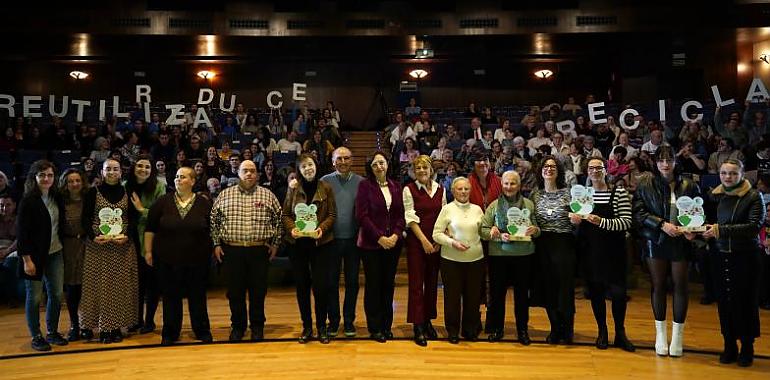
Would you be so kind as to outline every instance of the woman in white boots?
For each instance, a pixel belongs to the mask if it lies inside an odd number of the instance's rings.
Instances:
[[[639,226],[640,233],[646,240],[643,254],[647,259],[652,285],[651,301],[655,319],[656,335],[655,350],[658,355],[678,357],[682,355],[682,338],[688,303],[687,277],[688,267],[688,259],[691,255],[692,247],[691,242],[687,240],[678,224],[677,217],[678,213],[675,202],[680,196],[699,197],[699,187],[688,178],[680,177],[675,174],[676,160],[674,152],[669,146],[660,146],[655,155],[655,175],[640,181],[633,203],[633,215]],[[674,285],[673,304],[673,321],[671,342],[669,346],[667,339],[666,313],[667,299],[667,276],[670,269]]]

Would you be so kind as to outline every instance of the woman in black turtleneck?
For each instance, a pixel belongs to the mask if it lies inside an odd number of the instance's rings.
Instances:
[[[127,328],[137,323],[138,295],[137,257],[134,244],[130,243],[128,238],[129,210],[131,203],[129,197],[121,183],[121,167],[118,161],[107,158],[102,167],[103,184],[91,190],[84,200],[82,221],[89,238],[86,244],[83,273],[83,291],[81,305],[80,325],[82,330],[91,330],[98,328],[100,332],[100,341],[104,343],[118,342],[122,340],[121,328]]]
[[[326,345],[337,332],[326,332],[327,306],[327,284],[330,269],[329,243],[333,241],[333,227],[336,211],[334,196],[330,186],[325,182],[318,180],[317,163],[314,157],[308,154],[301,154],[297,161],[297,165],[300,175],[296,184],[290,185],[283,207],[283,220],[286,230],[290,232],[286,236],[297,289],[297,299],[304,328],[299,338],[299,343],[305,343],[312,338],[313,331],[310,304],[310,292],[312,287],[315,303],[316,323],[318,331],[318,340]],[[299,204],[313,205],[316,207],[317,223],[316,229],[308,234],[301,234],[295,223],[295,208]]]

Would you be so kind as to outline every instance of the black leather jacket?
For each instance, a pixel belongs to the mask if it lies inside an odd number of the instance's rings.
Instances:
[[[719,252],[748,252],[756,251],[760,245],[758,235],[765,218],[765,207],[760,195],[754,188],[741,197],[736,195],[718,194],[712,195],[711,201],[715,203],[715,214],[707,218],[710,222],[718,224],[719,237],[712,243]]]
[[[660,229],[664,222],[670,222],[670,187],[662,177],[656,175],[644,178],[640,181],[633,199],[632,209],[635,226],[643,237],[659,245],[666,239],[670,237]],[[677,178],[674,191],[676,199],[682,196],[696,197],[700,195],[700,190],[697,184],[687,178]]]

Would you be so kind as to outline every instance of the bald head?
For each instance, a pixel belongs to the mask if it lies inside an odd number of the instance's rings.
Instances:
[[[256,166],[253,161],[249,160],[245,160],[240,164],[238,173],[240,180],[240,186],[245,189],[249,189],[253,188],[256,184],[257,178],[257,171]]]

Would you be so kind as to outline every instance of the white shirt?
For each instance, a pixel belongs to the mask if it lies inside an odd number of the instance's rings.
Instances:
[[[386,184],[386,186],[380,186],[380,189],[382,193],[385,200],[387,210],[389,211],[391,207],[392,201],[392,195],[389,190],[389,188]]]
[[[402,193],[405,213],[405,221],[407,227],[412,222],[419,224],[420,223],[420,219],[414,208],[414,199],[408,186],[404,186]],[[418,190],[423,189],[427,192],[432,199],[437,191],[439,186],[436,181],[431,181],[431,190],[428,191],[427,187],[418,181],[415,181]],[[442,198],[442,207],[447,204],[446,191],[444,191]]]
[[[401,129],[397,127],[392,131],[390,140],[391,144],[395,146],[398,141],[402,141],[408,137],[415,139],[416,135],[414,131],[411,127],[407,126],[403,133],[403,137],[401,134]]]
[[[291,142],[287,139],[283,138],[285,139],[280,139],[277,144],[278,148],[278,150],[282,152],[289,151],[296,151],[297,155],[301,154],[302,150],[302,147],[300,143],[296,141]]]
[[[483,252],[479,233],[482,219],[484,214],[482,210],[479,206],[469,202],[462,204],[455,200],[443,207],[438,217],[432,233],[433,240],[441,245],[441,257],[451,261],[462,262],[472,262],[483,259]],[[451,244],[456,240],[470,247],[465,251],[460,251],[454,248]],[[448,230],[453,236],[452,238],[444,232]]]
[[[497,140],[502,143],[505,138],[505,134],[502,128],[499,128],[495,130],[493,137],[496,141]]]

